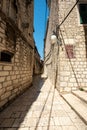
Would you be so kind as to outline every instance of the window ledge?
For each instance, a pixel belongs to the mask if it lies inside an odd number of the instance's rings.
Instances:
[[[0,65],[9,65],[13,66],[13,63],[5,62],[1,62],[0,60]]]
[[[80,24],[80,22],[78,26],[81,27],[87,26],[87,24]]]

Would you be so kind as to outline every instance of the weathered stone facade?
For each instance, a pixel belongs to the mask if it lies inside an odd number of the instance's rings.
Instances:
[[[11,18],[11,22],[12,22],[14,21],[17,26],[23,34],[28,41],[30,41],[31,46],[34,46],[34,44],[32,40],[33,34],[33,0],[3,0],[1,1],[0,2],[0,7],[3,13],[4,12],[6,16],[6,17]]]
[[[37,47],[35,45],[34,54],[34,58],[35,56],[34,61],[34,72],[33,70],[34,75],[42,74],[43,72],[43,62],[40,58],[40,56],[38,52]]]
[[[48,29],[45,42],[45,57],[47,57],[47,53],[48,55],[50,51],[51,52],[49,57],[47,61],[46,60],[47,58],[45,58],[45,62],[46,61],[45,65],[48,71],[48,77],[50,77],[54,84],[56,88],[57,87],[59,91],[72,91],[73,89],[84,88],[82,87],[87,87],[87,46],[87,26],[82,24],[80,24],[79,7],[79,3],[80,5],[81,1],[77,4],[76,5],[64,22],[61,25],[61,23],[67,15],[76,2],[75,0],[67,1],[63,0],[51,0],[50,8],[50,12]],[[57,29],[58,43],[54,43],[56,44],[55,45],[51,45],[51,43],[50,38],[53,30],[54,32],[57,26],[60,25]],[[50,66],[46,65],[50,58],[51,62],[51,64]],[[59,43],[63,44],[61,46],[57,44]],[[48,46],[50,46],[50,49],[48,49]],[[84,2],[86,2],[85,0]],[[55,11],[56,9],[56,13]],[[51,74],[51,78],[50,76]]]
[[[4,0],[0,1],[0,108],[3,106],[12,99],[18,95],[22,92],[32,84],[33,76],[34,56],[34,48],[35,48],[33,36],[33,0]]]
[[[54,0],[51,1],[47,1],[49,2],[50,10],[50,14],[47,25],[47,29],[45,37],[44,53],[44,73],[50,78],[52,83],[55,84],[54,81],[55,83],[55,69],[54,71],[55,67],[54,62],[53,60],[57,60],[55,58],[57,57],[53,55],[56,54],[57,51],[56,48],[54,52],[54,48],[51,44],[51,36],[53,32],[53,30],[56,30],[56,26],[58,23],[58,12],[57,14],[58,6],[58,1]]]

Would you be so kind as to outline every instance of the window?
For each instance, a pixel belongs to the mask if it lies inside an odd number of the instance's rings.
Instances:
[[[12,56],[13,55],[7,52],[0,52],[0,61],[3,62],[11,62]]]
[[[79,3],[79,8],[80,20],[80,24],[87,24],[87,4],[83,3],[81,3],[80,5]]]

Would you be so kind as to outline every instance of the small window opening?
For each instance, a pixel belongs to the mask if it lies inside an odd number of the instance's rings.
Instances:
[[[1,52],[0,55],[0,61],[3,62],[11,62],[12,56],[10,53],[5,52]]]

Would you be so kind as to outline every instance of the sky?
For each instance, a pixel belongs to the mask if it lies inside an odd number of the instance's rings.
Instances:
[[[43,53],[45,51],[43,50],[44,48],[44,39],[46,28],[46,20],[48,16],[48,11],[46,3],[46,0],[34,0],[34,38],[36,45],[36,46],[41,57],[42,60],[44,55]]]

